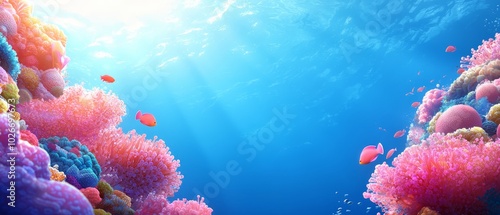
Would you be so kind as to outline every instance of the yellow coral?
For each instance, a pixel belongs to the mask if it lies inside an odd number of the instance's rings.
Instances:
[[[435,132],[435,125],[439,117],[441,116],[442,112],[438,112],[438,113],[434,115],[434,116],[429,123],[429,127],[428,125],[427,130],[428,131],[430,135],[431,134]]]
[[[456,99],[464,96],[468,93],[475,90],[478,84],[482,81],[486,79],[490,80],[494,80],[500,77],[500,60],[493,60],[481,65],[479,65],[469,69],[453,82],[448,91],[447,94],[448,99]]]
[[[460,136],[465,139],[471,143],[477,143],[477,139],[478,140],[482,139],[483,141],[487,142],[491,140],[488,134],[480,127],[474,127],[469,129],[465,128],[459,129],[452,133],[448,134],[448,135],[457,137]]]
[[[94,215],[111,215],[111,213],[104,211],[106,210],[100,209],[94,209]]]
[[[20,119],[20,113],[18,112],[13,112],[11,113],[13,117],[13,118],[15,121],[19,121]]]
[[[49,167],[49,168],[51,175],[50,179],[55,181],[59,181],[61,182],[65,180],[66,179],[66,175],[62,172],[58,171],[58,169],[53,167]]]
[[[9,105],[5,99],[1,97],[0,98],[0,113],[4,113],[8,111],[9,107]]]
[[[490,108],[488,114],[487,112],[486,119],[487,119],[496,123],[496,124],[500,124],[500,104],[496,104]]]
[[[0,95],[4,97],[10,105],[11,104],[17,104],[19,99],[19,90],[15,82],[14,82],[7,84],[2,87],[2,92]]]
[[[35,92],[40,82],[40,79],[33,69],[32,69],[28,67],[23,67],[22,66],[21,71],[18,77],[18,81],[24,85],[31,93]]]

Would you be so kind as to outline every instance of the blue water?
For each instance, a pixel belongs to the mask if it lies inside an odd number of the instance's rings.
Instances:
[[[55,0],[36,3],[34,11],[36,16],[63,29],[68,38],[67,53],[72,59],[67,68],[69,85],[83,83],[86,88],[99,87],[113,92],[126,102],[128,112],[120,126],[127,130],[135,129],[151,138],[156,135],[167,143],[173,155],[182,162],[179,170],[184,176],[181,188],[171,200],[178,198],[196,199],[196,194],[203,196],[215,215],[224,214],[375,214],[381,210],[361,196],[375,165],[387,161],[381,157],[371,164],[362,166],[358,165],[359,153],[364,146],[381,142],[388,148],[397,148],[399,153],[405,149],[405,138],[393,139],[393,133],[401,129],[408,129],[416,110],[409,105],[422,99],[423,93],[405,96],[414,87],[426,86],[426,90],[449,85],[457,76],[456,72],[460,58],[499,31],[499,6],[488,1],[422,1],[380,0],[370,4],[365,1],[312,0],[250,1],[231,0],[225,1],[147,1],[143,4],[128,0],[118,4],[108,1],[89,0],[79,3]],[[159,125],[152,128],[141,125],[134,117],[137,110],[155,114]],[[117,81],[112,84],[103,83],[99,78],[103,74],[113,75]],[[443,52],[448,45],[457,46],[455,53]]]

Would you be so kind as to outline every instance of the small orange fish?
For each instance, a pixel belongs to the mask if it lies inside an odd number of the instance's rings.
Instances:
[[[457,73],[461,75],[464,71],[465,73],[465,69],[463,68],[459,68],[457,71]]]
[[[420,102],[414,102],[410,105],[415,108],[419,106],[420,104]]]
[[[392,148],[394,149],[390,149],[387,154],[386,157],[386,159],[389,159],[394,153],[395,151],[396,153],[396,148]]]
[[[448,46],[445,50],[445,52],[455,52],[456,51],[456,47],[449,45],[451,46]]]
[[[396,132],[395,131],[394,138],[399,138],[405,135],[406,131],[405,129],[401,130],[400,130]]]
[[[157,123],[155,117],[151,114],[148,113],[142,114],[140,110],[136,113],[136,120],[138,120],[143,124],[150,127],[156,126]]]
[[[417,92],[421,92],[425,90],[425,86],[422,86],[418,88],[417,91]]]
[[[368,164],[376,160],[379,154],[384,154],[384,149],[381,143],[380,144],[379,142],[377,147],[373,145],[366,146],[362,151],[360,155],[359,164]]]
[[[109,83],[114,83],[115,81],[115,80],[112,76],[106,75],[102,75],[101,78],[102,81]]]

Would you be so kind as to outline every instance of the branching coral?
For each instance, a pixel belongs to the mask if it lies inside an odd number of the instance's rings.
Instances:
[[[125,114],[125,107],[123,101],[113,94],[96,89],[92,90],[87,90],[79,85],[66,88],[64,93],[61,97],[47,101],[35,100],[29,103],[25,103],[17,105],[17,110],[22,114],[23,118],[30,126],[30,130],[39,138],[46,138],[54,136],[64,136],[70,139],[75,139],[84,143],[91,151],[98,142],[85,140],[93,139],[99,135],[100,131],[112,126],[116,126],[121,121],[121,117]]]
[[[153,140],[147,140],[145,135],[139,135],[134,131],[124,134],[121,129],[111,128],[103,131],[95,141],[107,144],[99,144],[95,149],[95,154],[98,161],[102,164],[103,174],[103,178],[114,187],[119,185],[127,195],[131,197],[133,201],[146,196],[150,193],[154,192],[159,195],[172,196],[178,190],[181,183],[182,175],[176,171],[179,166],[179,161],[175,159],[170,153],[169,149],[162,140],[157,140],[156,136]]]
[[[384,211],[402,214],[416,214],[424,206],[430,207],[442,214],[485,214],[487,209],[479,198],[484,195],[486,191],[492,188],[500,189],[500,181],[497,177],[500,173],[500,140],[493,142],[484,142],[480,139],[475,145],[462,138],[435,133],[421,144],[412,146],[403,151],[393,162],[394,167],[390,167],[386,163],[376,166],[375,171],[369,181],[368,190],[363,195],[382,207]]]
[[[481,65],[491,60],[496,59],[500,59],[500,34],[496,32],[495,37],[495,39],[490,38],[489,40],[484,40],[482,41],[482,45],[478,46],[478,50],[471,49],[472,55],[473,56],[462,57],[461,60],[462,65],[461,66],[465,68],[466,67],[470,68],[479,65]]]
[[[159,195],[149,194],[141,203],[137,211],[137,215],[159,214],[162,215],[210,215],[213,210],[206,205],[203,198],[198,197],[197,201],[184,199],[180,200],[180,199],[175,200],[172,202],[168,202],[165,196]]]
[[[420,124],[424,124],[428,122],[432,117],[439,109],[441,106],[443,97],[445,96],[446,92],[442,90],[438,89],[433,89],[426,92],[422,101],[422,104],[418,107],[417,111],[418,123]]]

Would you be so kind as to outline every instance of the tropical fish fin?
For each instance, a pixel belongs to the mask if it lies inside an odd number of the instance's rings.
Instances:
[[[378,143],[377,150],[378,153],[380,154],[384,154],[384,149],[382,144],[380,143]]]
[[[142,115],[141,111],[139,111],[141,110],[137,111],[136,116],[135,115],[136,120],[140,119]]]

